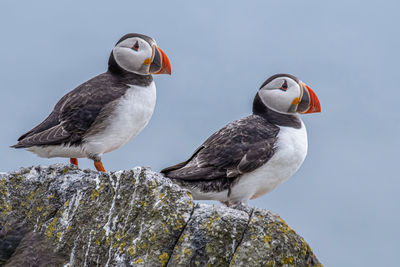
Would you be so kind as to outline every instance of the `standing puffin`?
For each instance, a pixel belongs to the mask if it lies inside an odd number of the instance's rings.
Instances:
[[[97,170],[105,172],[101,159],[103,154],[114,150],[125,144],[138,134],[148,123],[152,115],[156,101],[156,88],[151,74],[171,74],[170,62],[166,55],[156,44],[155,40],[142,34],[132,33],[124,36],[118,41],[113,49],[109,58],[107,72],[101,74],[82,84],[61,98],[49,116],[41,123],[31,130],[21,136],[13,148],[25,148],[41,157],[69,157],[71,163],[78,166],[78,158],[87,158],[92,159]]]
[[[249,199],[258,198],[271,191],[291,176],[299,169],[307,154],[307,135],[305,125],[297,114],[312,113],[321,111],[319,100],[313,91],[296,77],[289,74],[276,74],[265,81],[260,88],[255,97],[253,104],[253,114],[239,120],[230,123],[209,137],[193,154],[187,161],[178,164],[164,169],[160,171],[191,192],[195,200],[217,200],[227,205],[247,205]]]

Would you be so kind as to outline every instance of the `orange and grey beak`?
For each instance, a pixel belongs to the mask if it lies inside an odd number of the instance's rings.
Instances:
[[[302,82],[300,82],[300,86],[302,91],[302,96],[298,105],[296,111],[303,114],[321,112],[321,108],[319,100],[313,90],[307,86],[307,85]]]
[[[157,46],[153,44],[153,59],[150,65],[149,72],[152,74],[171,74],[171,67],[170,62],[168,58],[164,52]]]

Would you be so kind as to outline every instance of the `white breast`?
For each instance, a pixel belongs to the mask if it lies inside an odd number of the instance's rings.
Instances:
[[[104,131],[95,135],[85,137],[85,151],[95,155],[101,155],[116,149],[125,144],[141,132],[148,123],[153,113],[156,101],[156,89],[154,81],[148,86],[146,87],[131,85],[125,94],[119,101],[113,113],[109,124]]]
[[[265,164],[252,172],[242,175],[238,183],[233,186],[230,201],[233,202],[246,202],[250,199],[259,197],[271,191],[292,176],[300,167],[306,157],[308,144],[306,129],[303,123],[301,129],[297,129],[290,127],[280,127],[280,131],[278,134],[278,139],[276,145],[276,151],[272,158]]]

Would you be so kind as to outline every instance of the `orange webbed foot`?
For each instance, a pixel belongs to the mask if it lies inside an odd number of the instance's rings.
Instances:
[[[70,158],[70,163],[78,167],[79,169],[78,163],[78,159],[76,158]]]
[[[102,172],[106,172],[106,170],[105,170],[101,161],[94,161],[94,165],[98,171]]]

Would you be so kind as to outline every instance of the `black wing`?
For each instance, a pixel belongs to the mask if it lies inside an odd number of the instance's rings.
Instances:
[[[187,161],[178,164],[164,169],[160,171],[170,178],[186,180],[209,180],[221,178],[234,178],[244,173],[251,172],[265,163],[273,156],[275,149],[274,145],[277,139],[277,135],[280,128],[269,123],[264,119],[256,115],[252,115],[229,124],[215,133],[202,144]]]
[[[61,98],[54,108],[52,112],[44,121],[34,128],[20,137],[17,144],[11,147],[20,148],[29,147],[37,145],[54,145],[66,143],[72,144],[81,142],[83,137],[87,131],[92,125],[98,115],[105,105],[124,95],[128,87],[126,84],[121,84],[116,77],[111,74],[106,72],[82,84]]]

